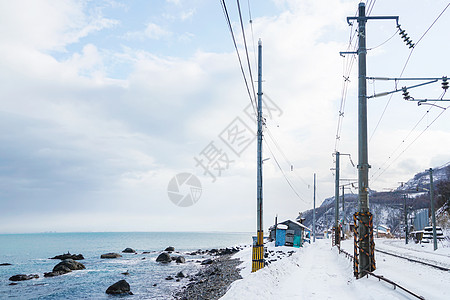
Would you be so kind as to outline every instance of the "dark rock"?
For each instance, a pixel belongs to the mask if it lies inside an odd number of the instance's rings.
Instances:
[[[133,249],[131,248],[127,248],[122,251],[124,253],[135,253],[137,252]]]
[[[182,256],[178,256],[176,259],[176,263],[185,263],[186,261],[184,257]]]
[[[218,252],[218,249],[211,249],[209,252],[213,254]]]
[[[132,295],[132,292],[130,291],[130,287],[129,283],[125,280],[120,280],[109,287],[107,288],[106,293],[109,294],[127,294]]]
[[[141,254],[148,254],[152,252],[149,251],[145,251]]]
[[[176,277],[178,278],[182,278],[186,277],[182,271],[181,271],[177,273]]]
[[[168,276],[164,279],[168,280],[172,280],[175,279],[171,276]]]
[[[17,285],[19,283],[15,282],[12,282],[8,285]]]
[[[141,260],[145,260],[146,258],[147,257],[143,257],[142,259],[141,257]]]
[[[7,263],[1,263],[0,266],[9,266],[13,264]]]
[[[123,275],[129,275],[128,269],[126,272],[120,273]]]
[[[211,259],[205,259],[207,260],[203,260],[201,263],[201,265],[205,265],[212,264],[213,260]]]
[[[171,256],[167,253],[164,252],[162,253],[157,257],[156,261],[159,262],[163,262],[167,263],[172,261],[172,260]]]
[[[105,253],[107,254],[103,254],[102,253],[101,258],[105,259],[109,259],[122,257],[123,256],[117,253]]]
[[[171,258],[172,261],[176,261],[177,257],[173,256]],[[170,253],[170,252],[169,251],[169,253]]]
[[[158,285],[156,283],[152,285],[155,287]]]
[[[52,277],[62,275],[67,273],[69,272],[60,271],[56,271],[58,272],[48,272],[44,273],[44,277]]]
[[[62,260],[67,259],[79,260],[83,260],[84,258],[85,257],[81,254],[70,254],[68,251],[68,253],[60,255],[55,256],[49,259],[58,259]]]
[[[22,281],[34,279],[40,277],[36,274],[32,274],[28,275],[24,274],[19,274],[17,275],[12,276],[8,279],[11,281]]]
[[[173,246],[171,246],[167,247],[164,251],[169,251],[171,252],[175,251],[175,250]]]
[[[67,273],[73,270],[80,270],[85,269],[85,266],[81,263],[72,259],[65,259],[54,267],[52,271],[54,272],[63,271]]]

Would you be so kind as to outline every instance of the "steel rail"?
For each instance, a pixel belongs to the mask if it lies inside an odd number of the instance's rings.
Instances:
[[[411,295],[419,299],[424,300],[425,300],[425,298],[413,292],[385,277],[381,275],[374,274],[373,272],[365,271],[364,272],[368,275],[366,276],[370,275],[379,279],[380,282],[382,280],[394,286],[394,289],[398,288],[397,287]],[[354,259],[353,255],[352,255],[347,252],[343,250],[338,247],[339,251],[339,253],[344,253],[348,259],[352,260]]]
[[[436,265],[421,261],[405,257],[399,255],[384,251],[384,250],[375,249],[375,251],[376,251],[389,255],[400,258],[405,259],[412,262],[423,264],[427,266],[433,267],[439,269],[443,271],[450,271],[450,269],[448,268]]]

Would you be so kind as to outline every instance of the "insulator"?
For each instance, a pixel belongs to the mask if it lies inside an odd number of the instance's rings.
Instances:
[[[399,33],[399,35],[403,35],[405,32],[405,30],[400,30]]]
[[[409,47],[409,49],[414,48],[415,44],[411,44]]]
[[[410,41],[411,42],[410,38],[408,37],[407,36],[404,40],[404,41],[407,45]]]
[[[406,88],[407,87],[403,87],[402,89],[403,93],[402,92],[403,97],[405,100],[409,100],[411,97],[410,98],[409,93]]]
[[[442,88],[446,91],[449,87],[449,82],[447,81],[447,77],[443,77]]]
[[[400,36],[404,39],[407,38],[407,34],[405,33]]]
[[[412,40],[408,40],[408,43],[407,41],[406,45],[411,46],[412,44]]]

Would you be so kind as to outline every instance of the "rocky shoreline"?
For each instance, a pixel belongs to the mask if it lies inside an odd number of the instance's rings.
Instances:
[[[179,300],[213,300],[218,299],[224,295],[233,281],[243,278],[239,274],[240,269],[238,267],[242,262],[238,259],[233,259],[231,254],[222,254],[222,255],[214,259],[196,274],[191,276],[189,283],[174,294],[173,297]]]

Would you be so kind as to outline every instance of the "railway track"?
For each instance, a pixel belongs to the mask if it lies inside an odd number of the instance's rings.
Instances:
[[[374,274],[373,272],[366,272],[367,277],[369,275],[374,277],[381,281],[381,280],[393,285],[394,289],[398,288],[415,297],[422,300],[425,300],[425,298],[404,287],[397,283],[381,275]],[[339,253],[343,253],[349,259],[353,261],[354,260],[354,256],[338,247],[339,251]],[[403,258],[405,257],[400,257]]]
[[[406,257],[396,254],[383,250],[375,249],[375,251],[385,254],[393,256],[399,258],[403,259],[416,263],[418,263],[431,267],[444,271],[450,271],[450,269],[442,266],[436,265],[426,262],[415,259],[410,258]]]

